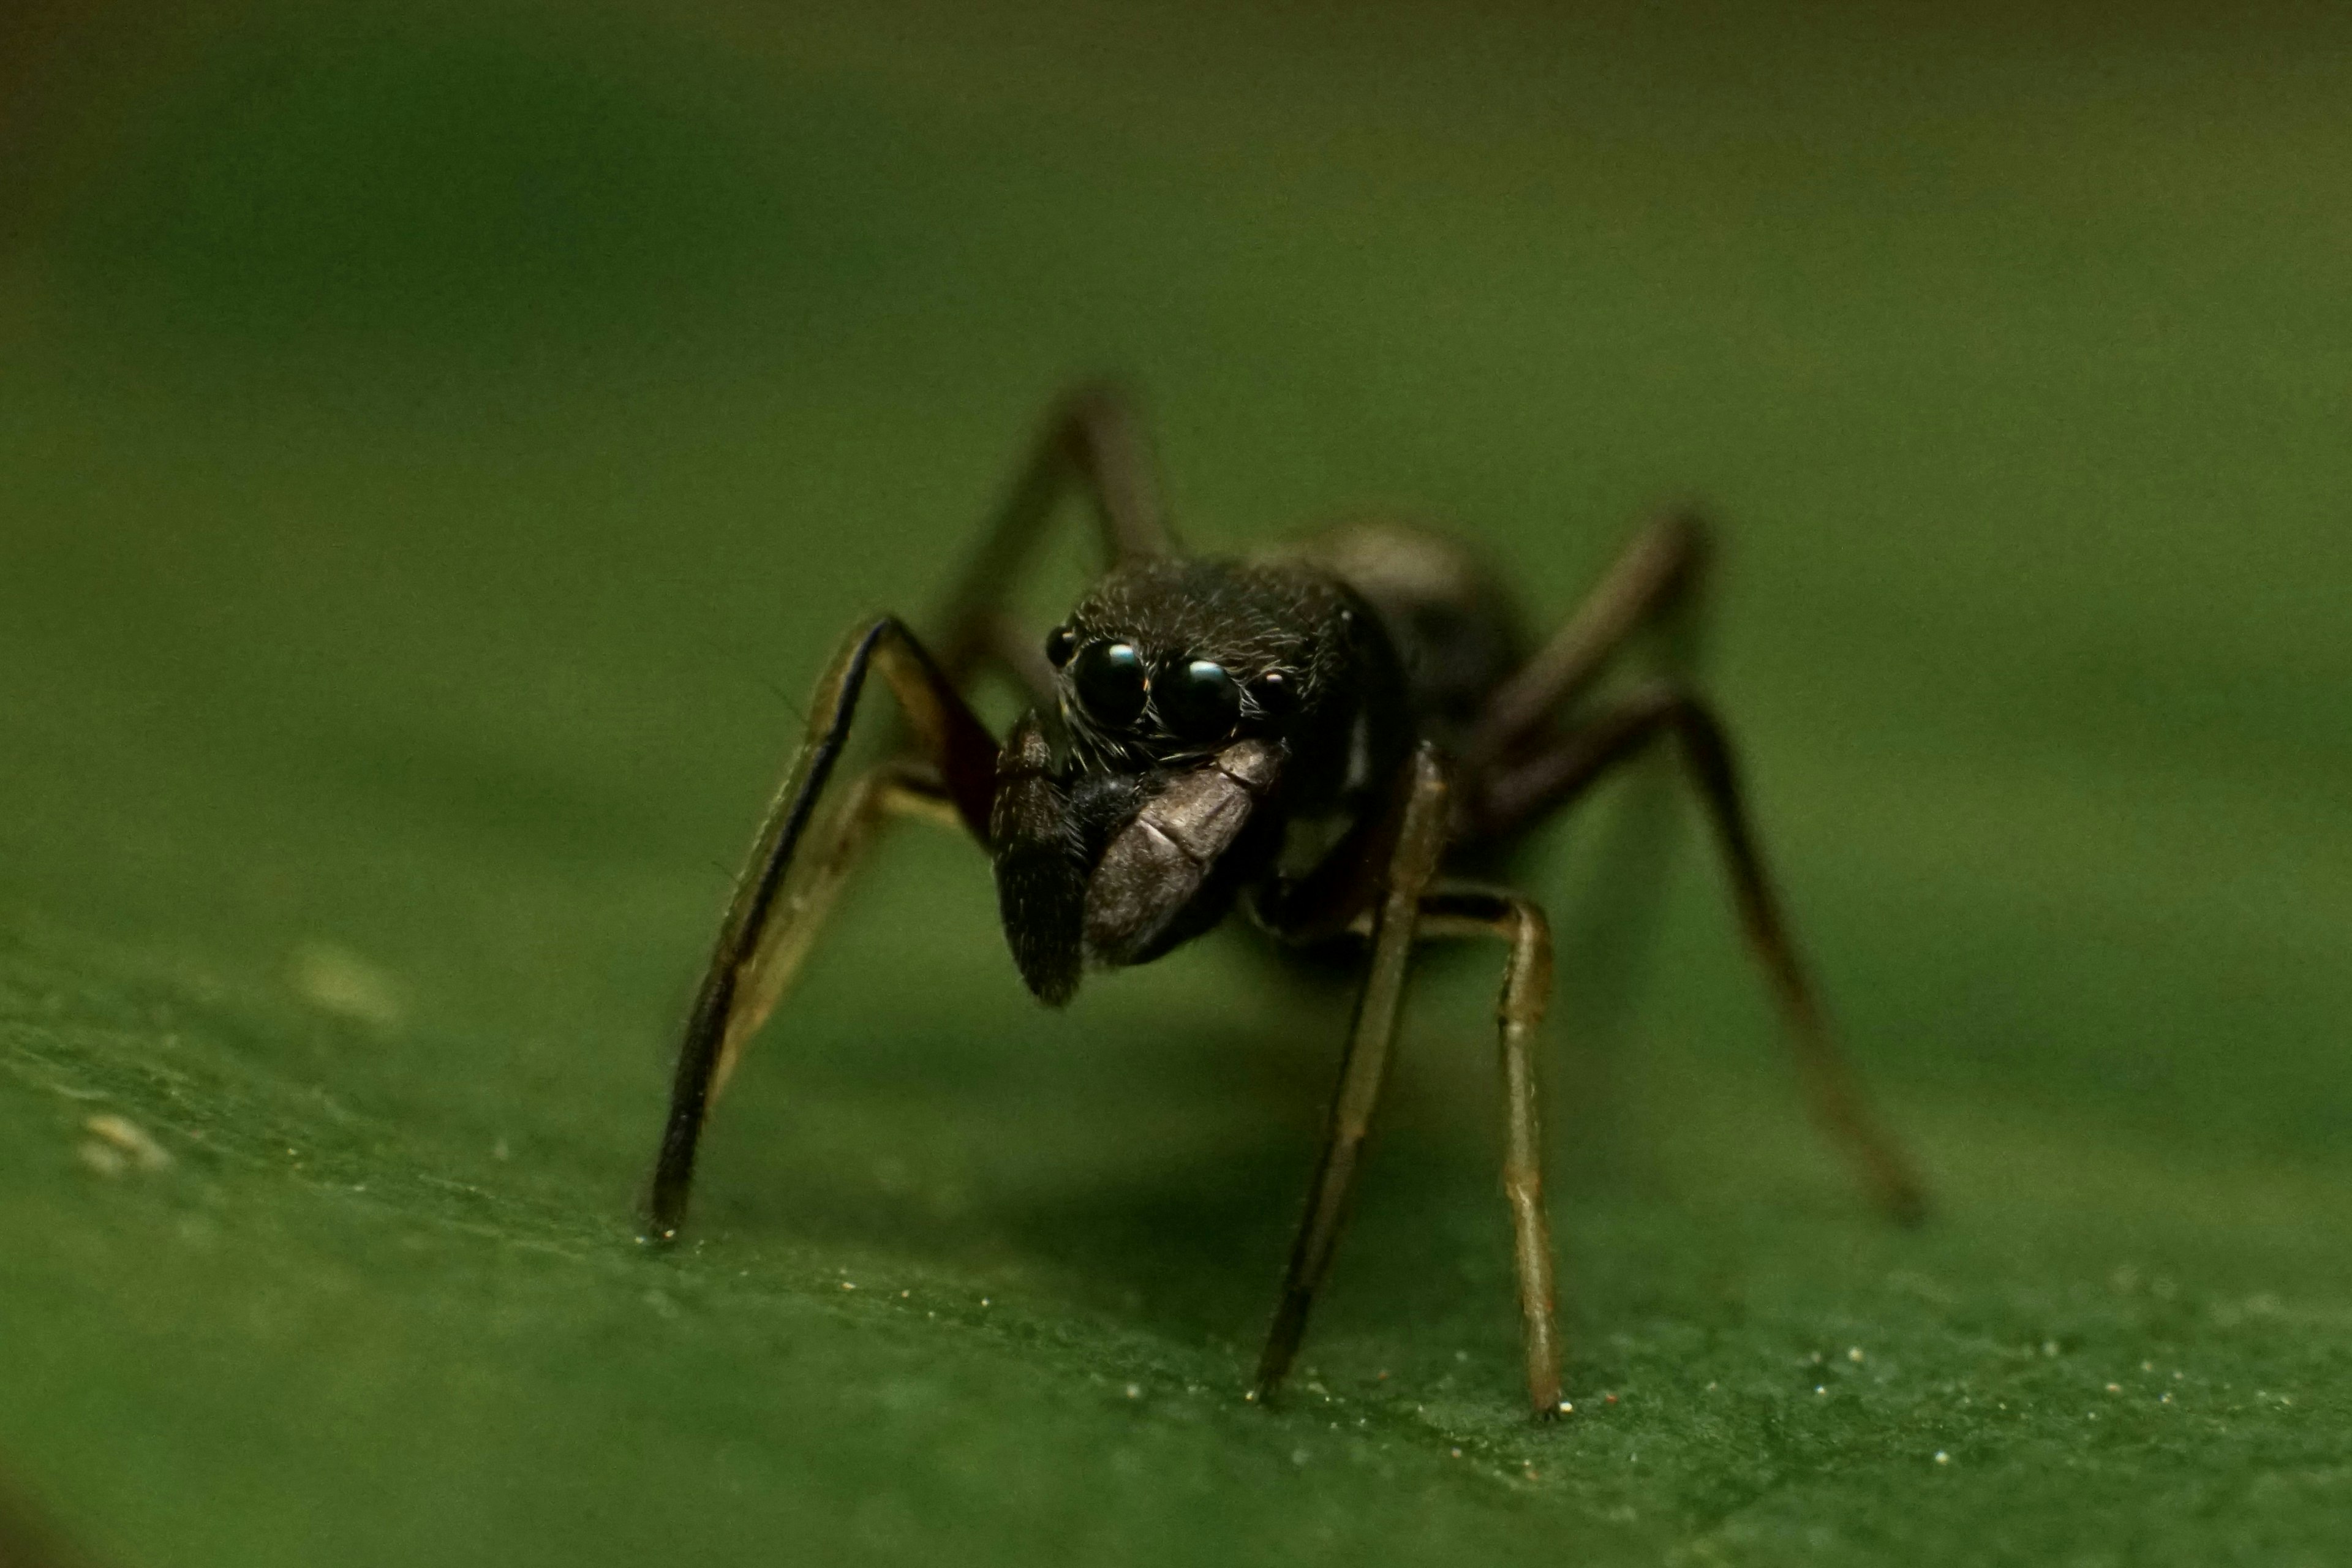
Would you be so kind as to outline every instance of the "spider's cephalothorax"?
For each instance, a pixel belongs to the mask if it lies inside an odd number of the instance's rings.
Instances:
[[[1505,595],[1468,552],[1423,531],[1372,524],[1332,531],[1277,562],[1188,560],[1165,524],[1124,404],[1097,390],[1075,395],[1055,416],[927,644],[893,616],[857,626],[818,686],[807,734],[740,877],[684,1036],[648,1203],[650,1240],[670,1240],[681,1225],[709,1105],[787,988],[835,893],[883,820],[903,811],[957,822],[992,855],[1003,924],[1023,980],[1049,1005],[1068,1000],[1086,968],[1139,964],[1213,927],[1239,902],[1276,942],[1328,953],[1358,942],[1363,972],[1321,1158],[1257,1369],[1254,1398],[1277,1388],[1300,1342],[1313,1293],[1328,1263],[1382,1083],[1413,949],[1431,938],[1500,938],[1508,951],[1497,1011],[1505,1093],[1504,1162],[1532,1409],[1541,1418],[1563,1411],[1543,1199],[1534,1046],[1551,981],[1549,927],[1535,900],[1464,874],[1499,866],[1516,837],[1655,742],[1674,744],[1714,828],[1747,937],[1770,977],[1811,1109],[1891,1213],[1914,1218],[1922,1200],[1907,1164],[1869,1116],[1799,963],[1748,821],[1723,727],[1675,669],[1612,693],[1605,680],[1689,604],[1704,550],[1696,522],[1670,513],[1640,532],[1582,608],[1530,655]],[[1043,524],[1074,480],[1088,490],[1103,526],[1108,568],[1074,611],[1040,639],[1013,626],[1007,605]],[[824,800],[864,692],[878,674],[905,720],[898,752]],[[1031,704],[1000,743],[967,697],[983,674],[1018,681]]]
[[[1024,981],[1050,1005],[1068,1000],[1087,963],[1109,967],[1144,963],[1217,924],[1242,890],[1275,873],[1290,822],[1317,822],[1360,804],[1376,780],[1389,777],[1411,743],[1402,670],[1376,613],[1339,578],[1307,564],[1145,559],[1110,573],[1045,640],[1055,702],[1018,721],[1000,758],[990,827],[1004,929]]]

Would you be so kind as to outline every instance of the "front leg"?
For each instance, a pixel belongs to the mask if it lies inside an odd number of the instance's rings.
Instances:
[[[1419,918],[1422,896],[1435,874],[1446,843],[1447,783],[1435,750],[1424,743],[1408,763],[1400,828],[1387,858],[1385,885],[1371,912],[1370,962],[1357,999],[1324,1144],[1256,1373],[1252,1399],[1268,1399],[1277,1390],[1297,1353],[1315,1293],[1328,1269],[1356,1178],[1360,1157],[1385,1079]]]
[[[1528,1390],[1535,1418],[1547,1421],[1566,1411],[1560,1379],[1552,1247],[1543,1194],[1539,1085],[1534,1045],[1553,986],[1553,952],[1549,921],[1536,902],[1507,890],[1448,885],[1433,890],[1422,901],[1421,934],[1425,938],[1468,936],[1499,938],[1510,947],[1497,1005],[1499,1058],[1505,1100],[1503,1189],[1512,1215],[1514,1257],[1519,1287]]]
[[[900,621],[887,616],[856,629],[842,647],[817,687],[804,739],[766,816],[737,881],[680,1044],[665,1131],[646,1197],[647,1240],[672,1241],[686,1212],[701,1131],[712,1103],[744,1047],[779,1000],[835,892],[884,813],[904,809],[951,813],[983,847],[987,845],[997,747],[940,668]],[[806,853],[817,806],[847,742],[868,677],[878,670],[898,702],[912,756],[877,770],[861,782],[849,805],[818,833],[814,854]]]
[[[1402,807],[1366,829],[1367,843],[1385,859],[1386,879],[1370,910],[1371,962],[1360,993],[1325,1144],[1250,1397],[1269,1400],[1295,1359],[1313,1297],[1328,1267],[1389,1062],[1411,952],[1423,940],[1464,936],[1499,937],[1510,944],[1498,1005],[1498,1043],[1506,1106],[1504,1188],[1511,1210],[1529,1401],[1538,1420],[1563,1411],[1551,1244],[1542,1192],[1542,1149],[1535,1043],[1551,992],[1553,963],[1549,926],[1538,906],[1512,893],[1465,886],[1432,887],[1446,842],[1448,781],[1433,750],[1424,744],[1410,763]],[[1345,879],[1336,878],[1285,910],[1284,935],[1313,935],[1345,927],[1350,900],[1361,904]]]

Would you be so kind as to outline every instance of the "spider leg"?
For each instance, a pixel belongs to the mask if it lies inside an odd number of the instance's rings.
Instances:
[[[1370,963],[1358,994],[1326,1137],[1258,1366],[1252,1398],[1268,1398],[1277,1389],[1297,1353],[1315,1292],[1328,1266],[1355,1180],[1360,1153],[1385,1079],[1424,891],[1434,877],[1446,843],[1447,782],[1434,748],[1424,743],[1405,769],[1401,826],[1387,858],[1385,884],[1370,911]]]
[[[1489,698],[1485,714],[1465,749],[1465,772],[1475,774],[1504,763],[1514,752],[1540,740],[1553,717],[1589,690],[1632,637],[1666,616],[1693,591],[1706,555],[1706,528],[1693,513],[1672,510],[1654,519],[1628,542],[1601,581],[1568,622]]]
[[[943,629],[937,642],[940,667],[961,688],[983,665],[992,664],[1019,679],[1031,692],[1051,692],[1051,675],[1041,654],[1010,617],[1006,604],[1058,503],[1074,485],[1083,487],[1092,502],[1109,563],[1177,552],[1138,418],[1124,395],[1107,385],[1076,388],[1054,408],[1011,488],[986,528],[982,544],[948,595],[934,624]]]
[[[1663,737],[1672,735],[1708,815],[1729,876],[1743,932],[1764,969],[1786,1026],[1790,1049],[1808,1104],[1817,1123],[1853,1162],[1877,1202],[1897,1221],[1911,1225],[1925,1216],[1925,1192],[1907,1158],[1877,1121],[1850,1063],[1836,1044],[1792,940],[1747,813],[1730,744],[1721,724],[1706,702],[1675,686],[1660,684],[1638,690],[1587,724],[1478,783],[1484,798],[1472,807],[1481,819],[1516,826],[1571,802],[1600,777]]]
[[[1538,1420],[1553,1418],[1562,1407],[1551,1240],[1543,1201],[1539,1091],[1533,1041],[1545,1014],[1553,979],[1552,945],[1549,923],[1539,905],[1514,892],[1464,885],[1444,885],[1433,889],[1422,900],[1420,933],[1423,939],[1460,936],[1499,938],[1510,945],[1498,1002],[1499,1051],[1505,1093],[1504,1191],[1511,1211],[1515,1260],[1519,1288],[1528,1387],[1533,1413]]]
[[[1467,841],[1507,837],[1506,826],[1479,817],[1483,781],[1558,739],[1565,717],[1587,703],[1601,680],[1636,652],[1655,674],[1686,682],[1694,680],[1703,650],[1708,532],[1696,513],[1673,510],[1657,514],[1628,540],[1596,587],[1538,651],[1488,695],[1465,741],[1455,800],[1457,833]],[[1660,926],[1668,868],[1681,851],[1683,824],[1674,785],[1662,768],[1648,770],[1585,834],[1591,874],[1555,908],[1558,951],[1573,967],[1580,1033],[1591,1048],[1583,1064],[1587,1090],[1580,1105],[1587,1157],[1598,1156],[1618,1132],[1607,1105],[1651,951]]]
[[[961,816],[938,777],[913,758],[900,757],[868,769],[850,783],[840,804],[814,826],[785,878],[781,897],[755,948],[738,966],[735,999],[712,1075],[710,1096],[714,1100],[723,1091],[750,1037],[762,1026],[791,985],[846,880],[882,828],[893,816],[921,816],[950,827],[963,826]]]
[[[887,617],[861,627],[841,649],[818,686],[805,738],[741,872],[681,1044],[668,1118],[646,1205],[650,1238],[669,1240],[684,1215],[701,1126],[745,1046],[787,990],[839,889],[886,819],[908,812],[957,819],[986,846],[997,745],[961,694],[984,665],[1008,671],[1051,711],[1051,671],[1004,607],[1057,503],[1074,484],[1090,495],[1109,558],[1116,562],[1174,552],[1139,427],[1123,396],[1105,386],[1080,387],[1057,405],[945,605],[933,655],[898,620]],[[842,805],[819,821],[816,805],[841,754],[867,673],[878,667],[897,697],[903,720],[898,758],[859,779]]]
[[[764,819],[735,886],[679,1048],[667,1118],[646,1205],[649,1241],[673,1240],[686,1211],[699,1138],[709,1110],[747,1042],[776,1005],[846,875],[885,814],[909,809],[952,817],[986,846],[997,745],[930,656],[897,617],[885,616],[857,627],[842,646],[817,687],[803,742]],[[866,680],[877,671],[897,700],[909,741],[909,754],[861,778],[842,808],[812,833],[821,797],[845,746]]]

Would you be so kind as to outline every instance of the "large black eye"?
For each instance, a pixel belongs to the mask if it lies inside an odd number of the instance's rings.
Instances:
[[[1094,642],[1077,652],[1072,665],[1072,679],[1078,698],[1089,715],[1097,722],[1111,728],[1131,724],[1143,711],[1147,694],[1147,679],[1142,659],[1134,647],[1123,642]]]
[[[1186,740],[1207,741],[1221,739],[1232,731],[1239,715],[1240,689],[1222,666],[1213,662],[1195,659],[1169,670],[1154,687],[1158,713],[1172,733]]]

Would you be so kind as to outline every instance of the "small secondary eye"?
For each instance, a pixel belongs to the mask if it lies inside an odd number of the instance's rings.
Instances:
[[[1297,695],[1295,683],[1281,670],[1269,670],[1250,682],[1249,689],[1259,711],[1268,718],[1277,720],[1288,717],[1297,708]]]
[[[1052,667],[1058,669],[1067,663],[1076,650],[1077,640],[1076,631],[1066,626],[1060,626],[1048,633],[1045,646],[1045,657]]]
[[[1154,689],[1158,712],[1171,732],[1183,739],[1200,741],[1221,739],[1231,731],[1239,717],[1240,689],[1222,666],[1212,661],[1195,659],[1168,672]]]
[[[1072,678],[1076,692],[1088,713],[1098,722],[1114,728],[1130,724],[1141,714],[1146,701],[1148,682],[1141,657],[1134,647],[1123,642],[1095,642],[1077,651],[1072,665]]]

